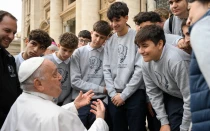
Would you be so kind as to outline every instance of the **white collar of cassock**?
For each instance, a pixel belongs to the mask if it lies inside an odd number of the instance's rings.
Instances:
[[[53,97],[39,92],[26,91],[22,91],[28,94],[30,94],[36,96],[37,96],[43,99],[52,101],[53,99]]]

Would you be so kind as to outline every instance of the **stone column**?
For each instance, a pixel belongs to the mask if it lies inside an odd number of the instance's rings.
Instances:
[[[40,21],[40,17],[41,13],[40,8],[41,7],[40,4],[40,0],[31,0],[30,7],[27,7],[31,9],[30,16],[30,30],[33,30],[39,28]]]
[[[50,35],[56,42],[57,44],[59,36],[62,34],[62,22],[63,24],[61,17],[60,18],[60,14],[62,11],[62,0],[50,0]]]
[[[141,10],[142,12],[146,12],[147,11],[146,4],[147,4],[147,0],[141,0]]]
[[[23,51],[25,47],[25,42],[24,41],[26,36],[25,35],[25,29],[26,31],[25,26],[25,14],[26,16],[25,11],[25,0],[22,0],[22,16],[21,29],[21,40],[20,51]]]
[[[76,0],[76,30],[75,35],[79,35],[77,34],[82,30],[81,27],[81,0]]]
[[[154,11],[156,8],[156,4],[155,0],[147,0],[147,11]]]
[[[100,21],[99,9],[100,11],[100,0],[77,0],[76,7],[77,5],[76,10],[76,23],[77,27],[76,29],[76,33],[77,35],[79,31],[83,30],[87,30],[91,31],[94,23],[98,21],[99,19]],[[79,13],[81,14],[78,14]],[[80,27],[82,28],[79,28]]]
[[[115,0],[118,1],[122,1],[126,3],[129,9],[129,15],[128,13],[129,18],[127,23],[131,26],[132,29],[135,29],[135,23],[133,21],[134,16],[138,14],[140,11],[140,0]]]

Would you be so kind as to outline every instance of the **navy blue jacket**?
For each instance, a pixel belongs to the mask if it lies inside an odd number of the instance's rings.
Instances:
[[[210,131],[210,90],[208,85],[201,71],[195,56],[194,52],[192,52],[190,67],[190,82],[191,100],[191,109],[192,123],[193,123],[192,127],[192,131]],[[210,15],[210,11],[208,11],[201,19],[205,17]],[[194,27],[192,25],[189,30],[191,33],[191,29]],[[206,56],[206,59],[209,59],[208,56]],[[205,71],[210,71],[208,70],[207,70]],[[197,44],[196,42],[195,44]]]
[[[194,131],[210,131],[210,91],[208,86],[201,72],[194,54],[193,52],[192,55],[190,67],[190,81],[191,99],[191,103],[192,121],[193,124],[192,129]]]

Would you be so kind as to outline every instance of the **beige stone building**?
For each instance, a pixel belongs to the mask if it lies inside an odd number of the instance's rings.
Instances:
[[[86,29],[91,31],[94,23],[99,20],[108,20],[106,16],[107,8],[108,10],[109,5],[116,1],[122,1],[128,4],[129,10],[129,19],[128,23],[132,28],[136,27],[132,19],[138,12],[143,11],[149,11],[154,10],[156,5],[155,0],[22,0],[22,13],[21,46],[21,50],[23,50],[25,45],[24,40],[28,35],[31,30],[39,28],[44,30],[48,32],[51,37],[55,39],[56,42],[58,42],[58,36],[64,32],[72,32],[77,35],[79,31]]]

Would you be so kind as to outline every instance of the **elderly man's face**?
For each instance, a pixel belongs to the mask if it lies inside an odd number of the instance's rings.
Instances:
[[[58,72],[57,68],[55,64],[49,60],[45,60],[43,64],[45,65],[43,65],[43,69],[44,79],[42,80],[40,80],[43,87],[44,87],[44,91],[42,93],[46,94],[55,98],[57,98],[60,94],[62,90],[61,89],[61,82],[62,76]]]

